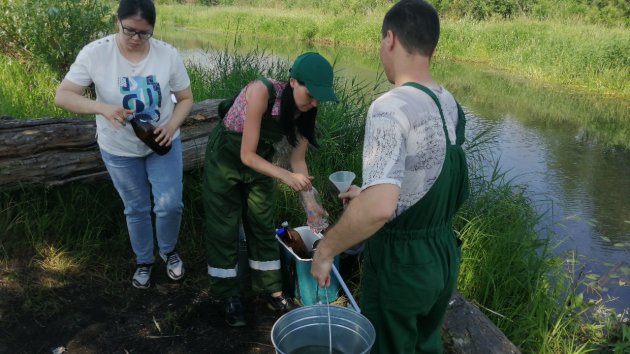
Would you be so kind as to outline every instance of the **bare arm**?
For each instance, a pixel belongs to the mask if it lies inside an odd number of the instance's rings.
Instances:
[[[82,114],[100,114],[110,121],[113,126],[118,127],[124,125],[127,116],[133,113],[133,110],[124,109],[122,106],[118,106],[101,103],[83,96],[85,87],[73,83],[64,79],[57,89],[54,103],[61,108],[73,113]]]
[[[300,136],[298,139],[298,145],[292,151],[289,159],[289,163],[293,172],[301,174],[305,176],[309,176],[308,167],[305,160],[307,148],[308,148],[308,140],[305,138]]]
[[[185,89],[174,93],[177,103],[175,104],[175,108],[169,121],[165,126],[157,128],[154,133],[158,135],[155,140],[157,142],[162,146],[169,146],[172,142],[173,136],[179,127],[181,126],[193,107],[193,94],[190,86]]]
[[[256,153],[257,148],[260,137],[260,130],[263,117],[267,109],[269,95],[266,87],[261,81],[256,81],[249,86],[246,93],[247,107],[246,117],[242,137],[240,156],[243,163],[256,171],[271,177],[279,179],[297,191],[310,189],[310,178],[306,175],[289,171],[273,164],[263,158]],[[297,148],[299,150],[300,144]]]
[[[311,273],[321,286],[329,286],[330,282],[329,276],[334,257],[350,247],[374,235],[390,218],[396,210],[400,192],[400,188],[392,184],[380,184],[366,188],[349,203],[347,208],[337,223],[327,231],[326,235],[318,245],[312,263]]]

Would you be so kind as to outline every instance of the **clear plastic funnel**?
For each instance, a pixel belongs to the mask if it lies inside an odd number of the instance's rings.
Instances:
[[[354,172],[348,171],[338,171],[333,173],[329,177],[329,179],[335,186],[340,192],[346,192],[350,187],[352,183],[356,176]]]

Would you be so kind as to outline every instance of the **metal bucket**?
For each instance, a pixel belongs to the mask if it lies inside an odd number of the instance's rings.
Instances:
[[[322,348],[322,353],[329,353],[330,344],[333,353],[355,354],[368,353],[375,342],[375,329],[368,319],[361,314],[351,309],[335,305],[313,305],[292,310],[278,319],[271,330],[271,340],[278,354],[296,354],[302,352],[316,353],[312,348]]]

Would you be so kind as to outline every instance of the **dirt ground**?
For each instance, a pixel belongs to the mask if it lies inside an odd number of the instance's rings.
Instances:
[[[165,274],[163,264],[154,267],[151,289],[140,290],[124,284],[114,285],[108,280],[100,279],[91,272],[90,278],[76,274],[60,276],[42,270],[29,262],[13,262],[2,266],[0,272],[0,353],[64,353],[275,353],[270,338],[271,328],[280,315],[269,310],[261,297],[251,296],[244,298],[248,325],[240,328],[231,328],[225,323],[221,303],[208,297],[205,284],[207,280],[203,273],[205,269],[197,271],[191,270],[183,282],[173,282]],[[132,274],[133,270],[125,265],[119,271],[122,277]]]
[[[164,263],[158,260],[153,267],[151,288],[144,290],[136,289],[131,284],[131,277],[135,269],[133,262],[93,265],[91,269],[67,268],[63,271],[49,267],[36,256],[8,257],[0,244],[0,354],[45,353],[91,354],[96,353],[204,353],[231,354],[275,353],[270,337],[272,327],[281,314],[268,309],[263,295],[252,295],[248,285],[250,281],[247,270],[241,277],[241,292],[248,295],[243,296],[247,326],[238,328],[229,327],[224,319],[222,302],[208,296],[208,277],[204,259],[189,256],[186,277],[177,283],[166,276]],[[358,260],[355,256],[341,259],[340,271],[348,286],[354,286],[357,279]],[[345,305],[345,297],[341,296],[335,303]]]

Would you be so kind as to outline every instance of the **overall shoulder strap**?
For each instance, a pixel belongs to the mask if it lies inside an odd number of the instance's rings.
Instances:
[[[269,95],[269,101],[270,103],[275,100],[276,96],[275,88],[274,87],[270,80],[264,77],[257,78],[267,87]]]
[[[465,113],[459,103],[456,102],[458,111],[458,120],[456,128],[456,144],[461,146],[465,141],[465,132],[466,118]]]
[[[456,145],[462,145],[465,140],[465,131],[466,119],[465,114],[460,104],[456,101],[457,108],[458,112],[458,121],[456,127]],[[438,107],[442,120],[443,124],[443,128],[448,138],[448,132],[446,128],[444,117],[442,112],[441,105],[436,95],[428,88],[420,84],[414,82],[404,83],[404,86],[409,86],[414,87],[424,92],[431,97]]]
[[[407,86],[413,87],[425,93],[430,96],[437,106],[441,117],[443,129],[444,133],[445,133],[447,146],[449,145],[449,136],[441,106],[439,100],[435,94],[427,87],[415,82],[408,82],[402,85]]]

